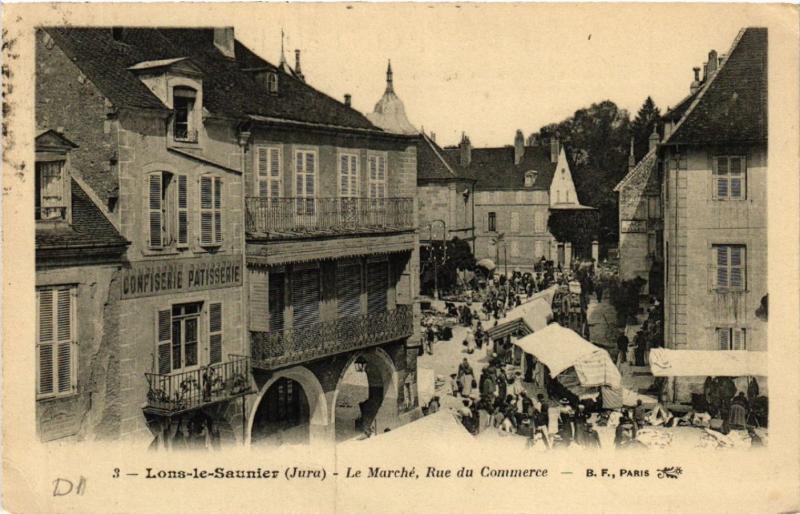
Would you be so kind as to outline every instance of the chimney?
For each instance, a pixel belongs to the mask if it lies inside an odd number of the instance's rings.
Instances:
[[[351,94],[345,94],[344,97],[344,105],[347,107],[351,107],[351,102],[352,98]]]
[[[631,170],[635,167],[636,163],[634,148],[634,139],[632,136],[630,142],[630,147],[628,159],[628,169]]]
[[[708,58],[706,71],[706,75],[709,80],[716,72],[718,68],[718,59],[717,52],[713,49],[708,53]]]
[[[525,150],[525,143],[523,134],[521,130],[517,130],[515,135],[514,144],[514,163],[519,164],[523,157]]]
[[[305,81],[305,79],[303,74],[301,70],[301,60],[300,58],[301,52],[299,49],[295,49],[295,66],[294,70],[296,75],[300,80]]]
[[[213,29],[213,34],[214,44],[222,54],[229,58],[235,58],[234,42],[235,40],[233,27],[226,27],[224,28],[217,28]]]
[[[471,161],[471,144],[469,138],[466,134],[462,132],[462,138],[459,144],[460,154],[460,166],[466,167],[470,165]]]
[[[694,75],[694,79],[690,86],[690,94],[694,94],[699,90],[700,86],[700,78],[699,74],[700,72],[700,68],[698,67],[694,67],[693,69]]]
[[[551,136],[550,141],[550,145],[551,163],[557,163],[559,155],[560,150],[560,146],[558,138],[554,136]]]
[[[657,130],[657,124],[654,124],[653,131],[649,137],[648,143],[648,151],[652,151],[658,145],[659,141],[659,136]],[[699,72],[699,68],[694,68],[697,69]]]
[[[429,138],[434,142],[436,142],[436,136],[435,132],[431,132]]]

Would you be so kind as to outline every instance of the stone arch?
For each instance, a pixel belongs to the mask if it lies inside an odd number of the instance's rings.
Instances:
[[[339,374],[332,398],[330,410],[332,428],[335,432],[336,408],[338,397],[343,380],[347,372],[357,359],[362,358],[367,362],[366,371],[370,397],[377,407],[376,412],[368,412],[369,421],[375,421],[377,431],[381,432],[386,428],[393,428],[397,425],[399,412],[398,399],[399,379],[396,367],[390,356],[380,347],[352,353]],[[375,395],[380,395],[379,405]]]
[[[328,408],[324,391],[316,375],[304,366],[297,366],[274,373],[260,389],[251,408],[246,422],[245,443],[250,446],[252,438],[253,425],[260,406],[264,397],[272,386],[281,378],[290,379],[300,384],[307,400],[309,412],[309,430],[310,442],[314,442],[314,438],[325,432],[329,422]]]

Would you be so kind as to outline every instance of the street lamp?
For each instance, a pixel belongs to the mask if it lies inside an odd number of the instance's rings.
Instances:
[[[446,260],[446,246],[447,238],[446,221],[439,219],[434,220],[430,221],[427,227],[429,231],[429,241],[431,250],[429,254],[429,259],[432,260],[434,267],[434,298],[439,301],[438,278],[438,262],[434,251],[433,238],[433,223],[442,223],[442,265]]]

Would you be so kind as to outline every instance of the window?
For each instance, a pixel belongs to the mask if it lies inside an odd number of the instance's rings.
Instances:
[[[258,146],[256,149],[256,160],[258,197],[263,198],[279,198],[282,194],[281,165],[281,151],[279,147],[275,146]]]
[[[209,176],[208,175],[200,177],[200,245],[205,246],[220,245],[223,239],[222,232],[222,210],[221,206],[222,186],[222,181],[220,177]]]
[[[652,220],[660,219],[661,215],[660,200],[659,196],[653,196],[648,196],[648,218]]]
[[[511,241],[510,248],[511,257],[517,258],[520,254],[519,243],[518,241]]]
[[[565,193],[566,197],[566,200],[565,200],[568,204],[570,201],[570,193],[568,189]]]
[[[179,304],[173,305],[170,309],[158,310],[157,319],[158,370],[159,374],[170,374],[171,372],[188,370],[199,365],[199,331],[202,302]],[[221,317],[219,324],[221,333]],[[221,306],[218,314],[221,316]]]
[[[543,241],[539,240],[536,240],[534,244],[534,258],[538,260],[539,259],[544,256],[543,245]]]
[[[36,177],[35,220],[67,220],[67,211],[65,189],[64,160],[54,161],[37,161],[35,165],[36,169]]]
[[[715,160],[713,197],[718,200],[735,200],[744,199],[746,195],[746,179],[745,158],[741,156],[717,156]]]
[[[174,117],[173,126],[173,136],[175,141],[186,142],[197,142],[197,133],[195,119],[195,112],[196,92],[193,88],[179,86],[173,89],[173,113]]]
[[[496,212],[489,212],[488,215],[488,221],[487,230],[490,232],[496,232],[497,230],[497,225]]]
[[[279,89],[278,74],[273,72],[267,72],[267,86],[269,93],[274,95],[277,94]]]
[[[386,157],[382,155],[371,155],[368,157],[369,171],[369,195],[371,199],[384,199],[386,196]]]
[[[657,237],[655,232],[648,232],[648,256],[652,256],[656,255],[658,250],[657,243]]]
[[[717,289],[738,290],[745,290],[746,250],[744,245],[715,245],[713,248],[713,255],[716,266],[715,284]]]
[[[534,228],[536,233],[542,233],[546,232],[545,223],[546,217],[543,213],[537,212],[534,215]]]
[[[715,332],[719,350],[746,350],[746,329],[734,327],[725,327],[723,328],[717,328]]]
[[[358,197],[359,191],[359,166],[358,155],[343,153],[339,155],[339,192],[341,198],[354,198]]]
[[[161,249],[173,246],[182,247],[188,247],[189,229],[188,183],[186,175],[174,175],[168,172],[157,172],[146,176],[147,186],[148,246],[152,249]]]
[[[561,192],[562,191],[558,190],[556,192],[556,203],[561,203]]]
[[[517,212],[512,212],[511,215],[511,233],[515,233],[519,232],[519,213]]]
[[[300,150],[295,153],[295,171],[297,206],[297,213],[301,215],[312,216],[315,214],[316,180],[316,152],[308,150]]]
[[[533,187],[536,178],[537,172],[534,170],[526,172],[524,182],[524,186],[527,187]]]
[[[37,371],[37,398],[69,394],[75,391],[77,386],[76,360],[75,323],[75,297],[77,289],[73,286],[55,286],[37,290]]]

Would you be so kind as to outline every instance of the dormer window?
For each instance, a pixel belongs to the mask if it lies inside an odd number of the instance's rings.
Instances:
[[[194,143],[198,141],[196,122],[195,109],[197,93],[194,89],[182,86],[178,86],[173,89],[173,112],[174,116],[173,127],[173,136],[175,141],[182,142],[189,142]]]
[[[65,188],[65,161],[61,160],[36,162],[36,181],[35,216],[36,220],[67,220],[67,210]]]
[[[526,172],[524,180],[524,186],[527,187],[533,187],[537,174],[538,173],[534,170],[529,170],[531,171]]]
[[[270,94],[278,94],[279,85],[278,82],[278,74],[273,72],[267,72],[267,88]]]

